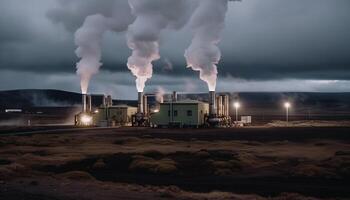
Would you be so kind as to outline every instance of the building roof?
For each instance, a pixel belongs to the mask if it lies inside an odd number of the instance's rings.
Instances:
[[[177,104],[208,104],[208,103],[196,100],[192,100],[188,99],[186,100],[182,100],[174,102],[165,102],[162,104],[172,104],[170,103]]]

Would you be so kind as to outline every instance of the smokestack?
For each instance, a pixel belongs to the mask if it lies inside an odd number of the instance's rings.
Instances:
[[[209,115],[211,116],[215,116],[216,114],[216,99],[215,95],[216,97],[215,91],[209,91]]]
[[[147,95],[143,95],[143,112],[146,116],[148,113],[148,106]]]
[[[175,91],[173,91],[172,100],[173,102],[177,102],[177,97],[178,99],[177,95],[177,92]]]
[[[90,112],[92,111],[92,96],[91,95],[87,95],[87,111]]]
[[[82,112],[86,112],[86,108],[87,110],[86,105],[86,97],[87,95],[86,94],[82,94]]]
[[[105,107],[106,107],[106,98],[103,94],[102,99],[102,106]]]
[[[143,99],[143,92],[138,92],[138,113],[143,113],[143,104],[144,106]]]
[[[111,107],[113,105],[113,101],[111,95],[108,95],[107,98],[106,102],[107,101],[106,103],[107,107]]]

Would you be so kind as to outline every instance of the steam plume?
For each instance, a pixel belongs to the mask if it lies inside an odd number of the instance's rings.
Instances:
[[[122,1],[117,1],[112,5],[113,11],[109,17],[99,14],[91,15],[86,18],[83,25],[76,31],[75,36],[75,42],[78,47],[76,50],[76,54],[81,60],[77,64],[77,73],[81,79],[81,89],[83,94],[86,94],[88,89],[89,83],[91,78],[94,74],[98,73],[99,69],[102,65],[101,61],[101,49],[102,41],[104,33],[108,31],[121,32],[127,29],[129,24],[133,22],[134,18],[131,14],[130,8],[126,0]]]
[[[220,41],[220,35],[224,28],[224,23],[226,14],[228,7],[228,0],[199,0],[199,6],[196,10],[191,19],[190,24],[193,30],[194,34],[190,47],[186,50],[185,55],[188,67],[190,67],[194,70],[200,72],[200,79],[206,82],[210,91],[215,91],[218,71],[217,70],[217,65],[221,58],[221,54],[220,50],[217,45]]]
[[[132,25],[130,25],[127,35],[128,45],[132,51],[132,55],[128,59],[128,67],[136,78],[136,85],[138,92],[143,92],[146,81],[152,77],[153,71],[153,67],[152,62],[160,58],[159,51],[159,43],[161,31],[167,28],[178,29],[184,26],[184,25],[189,19],[192,1],[184,0],[128,0],[133,13],[136,17],[136,19]]]

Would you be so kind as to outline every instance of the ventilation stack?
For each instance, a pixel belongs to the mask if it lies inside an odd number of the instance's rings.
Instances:
[[[84,112],[85,113],[87,109],[87,105],[86,101],[87,95],[86,94],[82,94],[82,112]]]
[[[210,117],[215,117],[216,115],[216,96],[215,91],[210,91],[209,94],[209,113]]]
[[[143,106],[144,108],[144,102],[142,101],[144,101],[143,97],[143,95],[144,97],[143,92],[138,92],[138,113],[143,113],[144,110]]]
[[[142,108],[143,106],[143,111],[144,115],[147,115],[148,113],[148,106],[147,95],[143,95],[143,104]]]

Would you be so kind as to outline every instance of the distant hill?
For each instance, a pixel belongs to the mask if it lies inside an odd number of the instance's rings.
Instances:
[[[0,109],[9,108],[19,108],[42,107],[68,107],[81,106],[81,100],[82,98],[80,93],[77,93],[59,90],[48,90],[30,89],[25,90],[20,90],[0,91]],[[113,104],[124,104],[133,106],[137,106],[137,101],[133,100],[113,100]],[[98,106],[102,104],[102,100],[101,96],[93,96],[92,102],[94,106]]]
[[[324,93],[302,92],[240,92],[236,93],[219,93],[222,94],[227,94],[230,96],[231,106],[234,101],[238,101],[243,105],[239,112],[244,115],[280,115],[284,113],[284,108],[283,106],[284,102],[288,101],[293,105],[289,113],[296,115],[343,115],[350,116],[350,93]],[[178,99],[194,99],[204,101],[208,101],[208,93],[203,93],[201,94],[178,94]],[[165,99],[170,99],[169,95],[166,95]],[[234,111],[233,107],[231,107],[231,113],[235,112]]]
[[[77,93],[58,90],[40,90],[31,89],[27,90],[18,90],[4,91],[0,91],[0,108],[17,108],[38,107],[42,106],[49,107],[64,107],[73,106],[81,103],[81,94]]]
[[[230,95],[231,105],[233,101],[240,101],[242,105],[240,112],[241,114],[250,115],[277,115],[283,113],[283,103],[289,100],[292,104],[291,114],[313,115],[317,114],[338,115],[350,115],[350,93],[319,93],[297,92],[285,92],[281,93],[275,92],[240,92],[238,93],[225,93]],[[0,108],[18,108],[41,107],[64,107],[81,106],[81,94],[77,93],[58,90],[13,90],[11,91],[0,91]],[[208,100],[208,93],[196,94],[181,94],[177,95],[179,99],[192,99],[204,101]],[[113,104],[124,104],[132,106],[137,106],[137,100],[113,100]],[[101,104],[101,97],[93,98],[93,104]],[[165,100],[169,99],[169,95],[165,95]],[[230,109],[233,113],[233,108]]]

